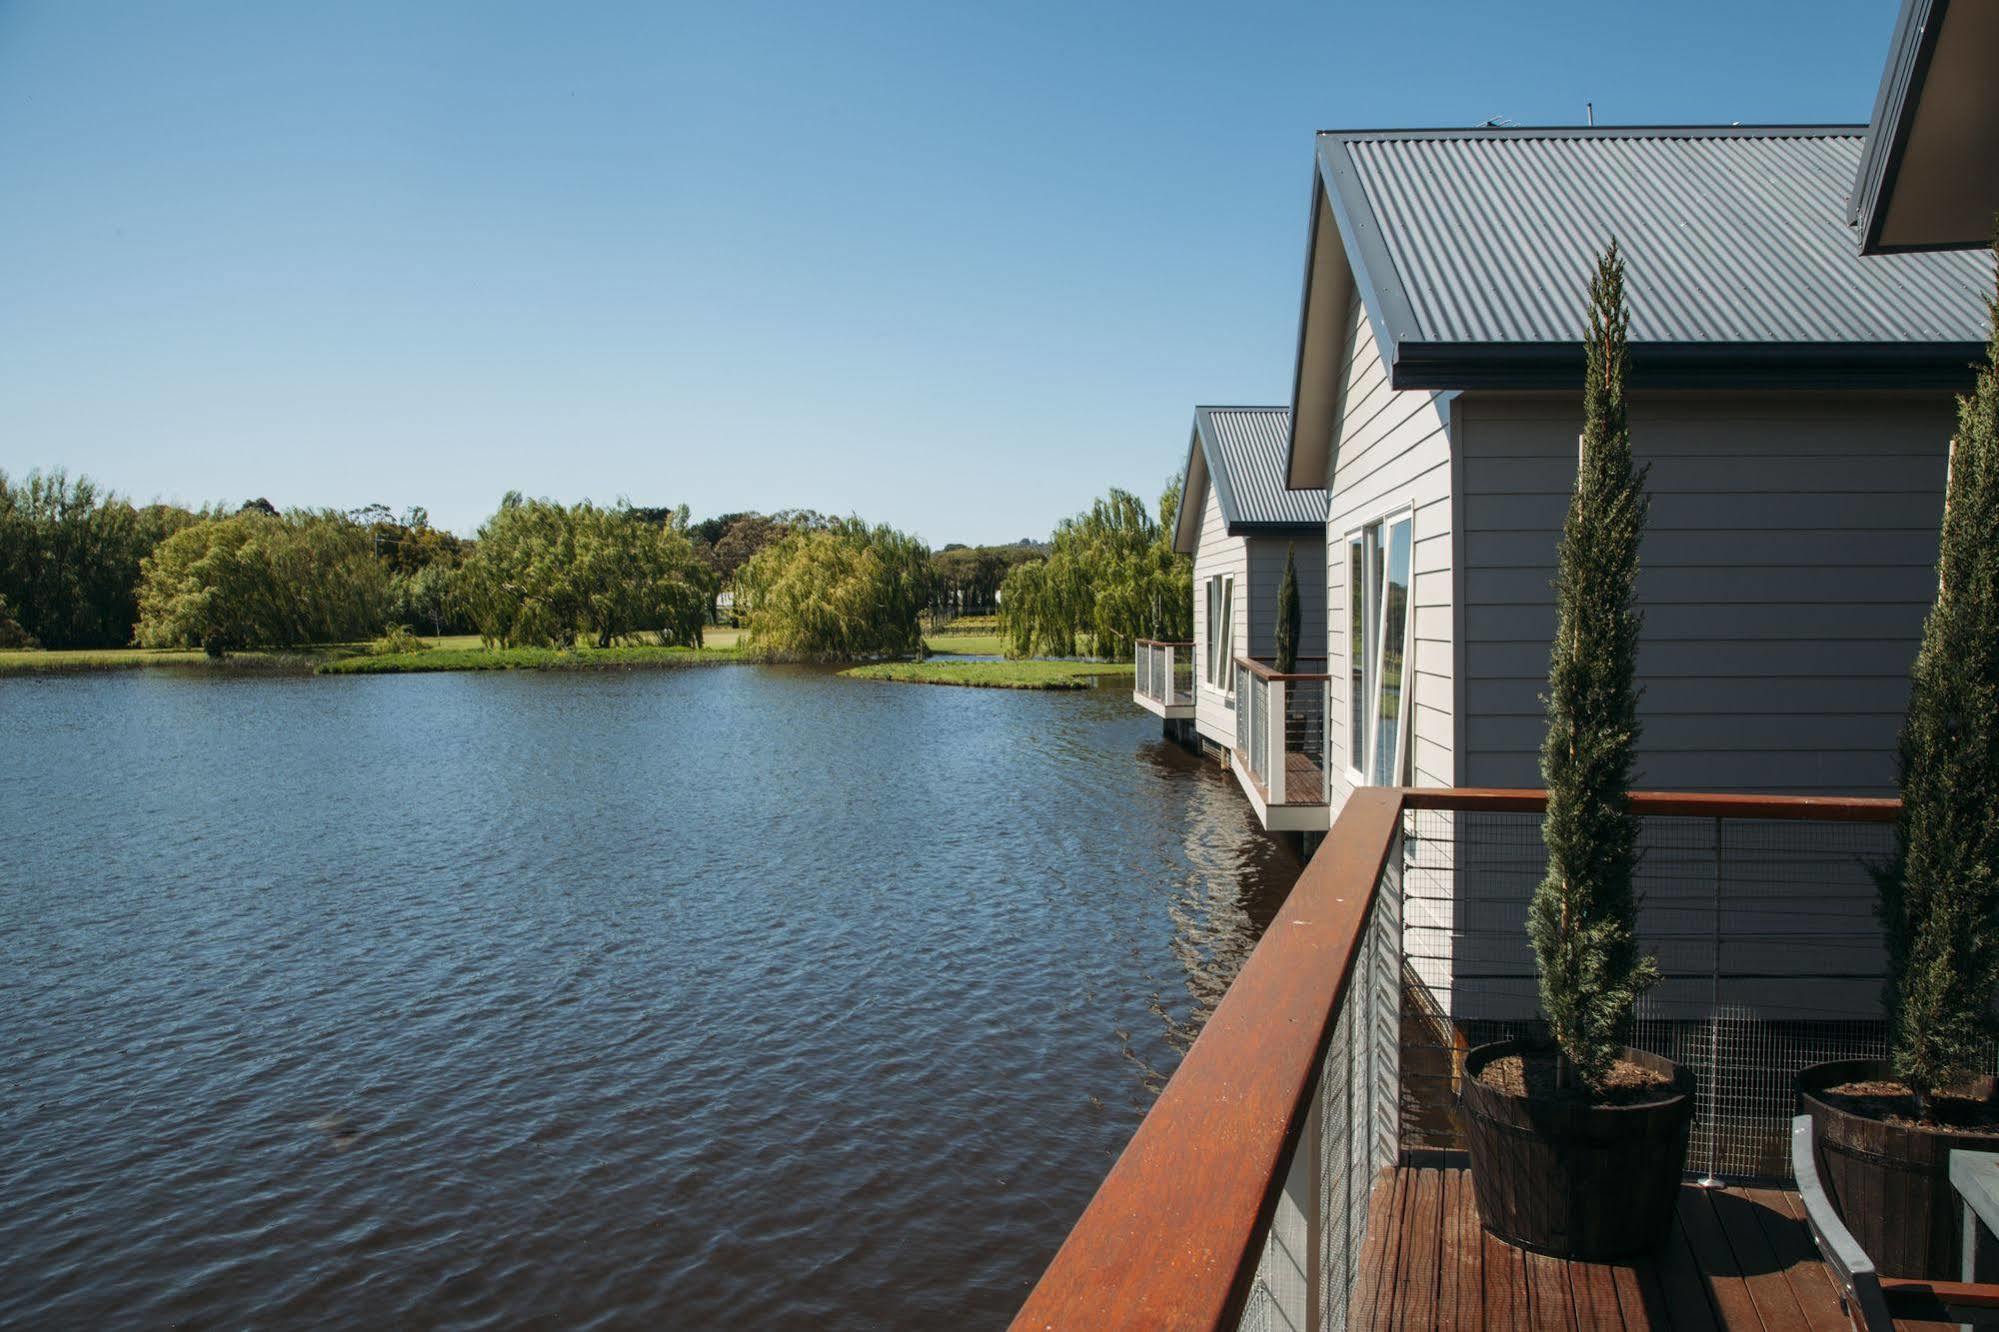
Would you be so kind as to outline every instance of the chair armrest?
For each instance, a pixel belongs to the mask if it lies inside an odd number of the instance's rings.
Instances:
[[[1807,1224],[1821,1255],[1846,1298],[1850,1312],[1857,1311],[1865,1332],[1893,1332],[1893,1319],[1875,1266],[1844,1224],[1823,1185],[1818,1168],[1811,1117],[1802,1113],[1792,1120],[1791,1150],[1792,1166],[1800,1199],[1805,1205]]]

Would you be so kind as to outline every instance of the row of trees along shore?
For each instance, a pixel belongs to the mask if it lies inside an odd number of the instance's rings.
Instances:
[[[1130,494],[1114,490],[1088,512],[1063,522],[1050,542],[931,550],[895,529],[803,510],[729,513],[694,523],[686,509],[557,502],[510,493],[472,539],[432,526],[424,508],[279,509],[261,498],[240,506],[139,504],[56,469],[15,480],[0,471],[0,647],[278,649],[366,640],[402,625],[434,636],[475,634],[494,647],[565,647],[639,641],[699,647],[705,626],[733,618],[766,655],[828,660],[917,654],[925,617],[1002,612],[1015,654],[1073,655],[1083,643],[1102,656],[1128,657],[1135,637],[1186,635],[1192,595],[1188,562],[1169,551],[1177,487],[1162,500],[1163,523]]]

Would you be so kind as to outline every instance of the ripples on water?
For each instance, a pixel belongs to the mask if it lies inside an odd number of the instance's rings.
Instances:
[[[636,1325],[852,1328],[1002,1325],[1039,1273],[1290,886],[1296,859],[1261,834],[1232,780],[1157,739],[1158,724],[1115,689],[1065,695],[863,684],[808,670],[723,668],[640,674],[218,679],[149,673],[0,683],[0,1324]]]

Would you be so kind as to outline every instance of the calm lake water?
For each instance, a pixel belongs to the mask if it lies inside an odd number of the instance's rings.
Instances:
[[[1296,860],[1262,835],[1231,780],[1167,744],[1122,688],[1063,695],[868,684],[806,669],[728,667],[633,674],[224,679],[151,672],[0,683],[0,1325],[996,1327],[1023,1298],[1296,876]]]

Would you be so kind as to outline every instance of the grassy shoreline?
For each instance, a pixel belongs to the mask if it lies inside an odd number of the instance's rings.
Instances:
[[[607,648],[488,648],[474,635],[425,638],[426,650],[395,653],[372,652],[366,643],[344,643],[283,650],[250,650],[213,658],[198,649],[156,649],[0,650],[0,679],[138,669],[280,674],[355,675],[498,671],[620,671],[761,662],[763,655],[742,648],[740,630],[709,630],[706,646],[697,649],[628,643]],[[1005,643],[995,636],[964,634],[932,636],[925,644],[933,655],[928,661],[886,662],[849,668],[841,673],[855,679],[982,688],[1065,690],[1089,688],[1106,679],[1131,679],[1132,665],[1078,660],[968,661],[969,656],[1000,656]]]
[[[1064,690],[1095,688],[1100,682],[1132,678],[1133,666],[1127,663],[1033,660],[1017,661],[965,662],[934,660],[923,662],[889,662],[850,668],[841,672],[843,677],[865,680],[978,688]]]
[[[108,672],[142,669],[260,673],[307,673],[336,654],[360,651],[354,646],[237,652],[217,659],[197,649],[150,649],[138,648],[49,650],[31,649],[0,650],[0,678]]]
[[[568,650],[543,648],[445,648],[416,652],[350,656],[324,661],[317,666],[315,674],[385,674],[510,670],[628,670],[739,663],[755,660],[734,647],[694,648],[640,645],[603,648],[586,647]]]

